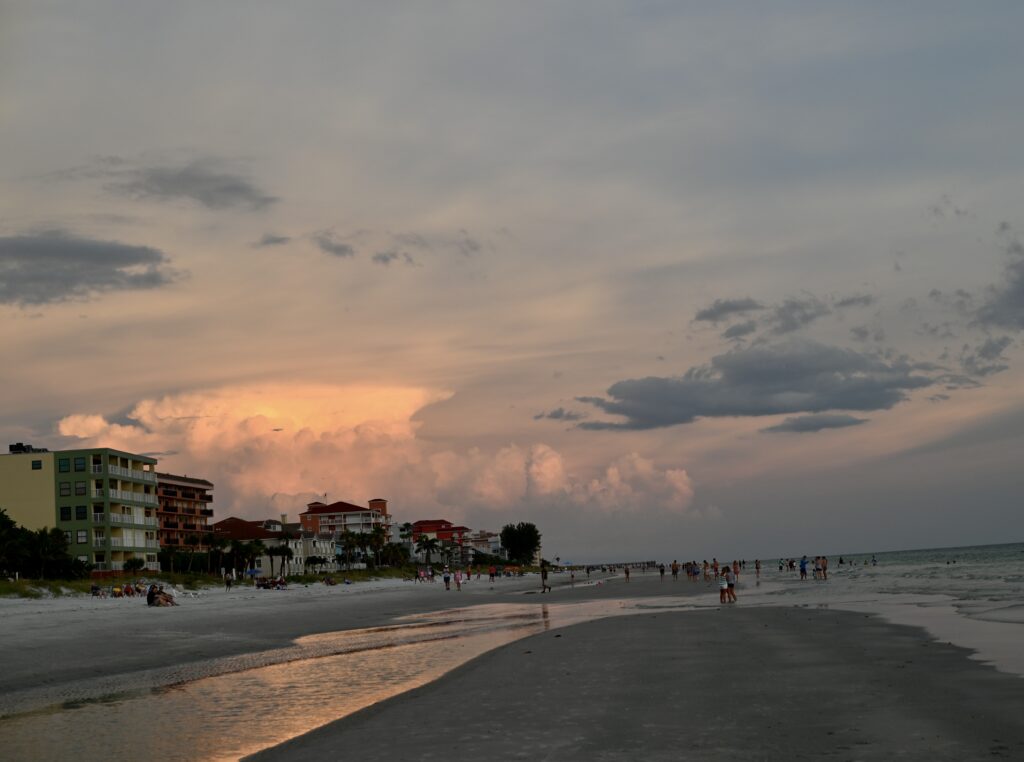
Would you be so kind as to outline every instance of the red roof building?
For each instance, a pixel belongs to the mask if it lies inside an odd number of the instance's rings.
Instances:
[[[341,501],[327,504],[318,501],[308,504],[307,510],[299,515],[303,531],[331,533],[336,539],[346,531],[356,533],[368,533],[378,526],[383,527],[390,538],[392,518],[388,513],[386,500],[377,498],[368,501],[368,508]]]

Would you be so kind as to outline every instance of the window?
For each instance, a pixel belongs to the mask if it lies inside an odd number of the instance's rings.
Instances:
[[[82,529],[76,531],[76,544],[87,544],[88,541],[87,530]]]
[[[75,518],[80,521],[87,520],[87,506],[83,505],[75,506]]]
[[[74,458],[74,471],[78,472],[82,472],[86,470],[86,460],[84,456],[79,456]]]
[[[60,521],[71,521],[71,506],[60,506]]]
[[[42,470],[42,460],[33,460],[31,463],[32,470]]]
[[[71,482],[60,482],[59,489],[59,496],[71,496]]]
[[[58,469],[60,473],[65,473],[70,471],[70,458],[59,458],[58,461]]]
[[[96,563],[103,563],[105,560],[105,553],[101,552],[94,553],[94,558]]]
[[[79,496],[83,496],[87,494],[87,483],[84,481],[75,481],[75,495]]]
[[[67,544],[70,545],[72,541],[72,532],[69,530],[65,530],[64,533],[65,539]]]
[[[96,529],[93,533],[94,537],[94,542],[101,543],[105,541],[105,530],[100,529]]]

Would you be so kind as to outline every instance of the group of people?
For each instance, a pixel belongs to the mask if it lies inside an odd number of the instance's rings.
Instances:
[[[173,606],[178,605],[172,593],[164,590],[164,586],[153,583],[148,585],[141,580],[133,584],[129,582],[122,585],[114,585],[109,588],[109,597],[117,598],[132,597],[145,597],[148,606]],[[90,588],[91,596],[104,598],[108,597],[108,591],[95,582]]]

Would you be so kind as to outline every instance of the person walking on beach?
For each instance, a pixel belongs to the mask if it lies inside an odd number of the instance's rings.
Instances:
[[[727,598],[728,602],[736,602],[737,599],[735,589],[738,577],[732,569],[726,567],[724,574],[727,586]]]
[[[231,570],[227,570],[229,571],[225,574],[225,588],[227,592],[230,592],[233,582],[233,574]]]
[[[462,587],[462,574],[461,570],[456,569],[454,573],[455,582],[457,591],[461,591]]]
[[[552,589],[547,583],[548,577],[548,572],[547,563],[542,560],[540,568],[540,572],[542,585],[542,593],[546,593]]]
[[[800,580],[807,580],[807,568],[808,562],[807,557],[808,556],[804,555],[801,560],[799,565],[800,569]]]
[[[624,570],[625,580],[628,583],[630,580],[630,568],[628,564],[623,566]]]
[[[720,595],[720,604],[724,604],[728,603],[728,584],[724,575],[718,578],[718,583]]]
[[[822,580],[827,580],[828,568],[828,561],[827,557],[823,556],[821,558],[821,576]]]
[[[665,575],[665,566],[662,562],[659,566],[659,573],[660,581],[664,581]]]
[[[447,565],[443,570],[443,580],[446,590],[450,590],[451,573]]]
[[[671,569],[673,581],[678,581],[679,569],[679,564],[677,560],[674,560],[671,565]]]

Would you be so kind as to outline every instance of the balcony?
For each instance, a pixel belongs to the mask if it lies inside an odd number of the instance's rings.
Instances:
[[[179,529],[179,522],[165,522],[162,528],[167,529]]]
[[[103,513],[92,513],[92,523],[97,524],[102,524],[106,523],[107,514]]]
[[[215,514],[212,508],[201,508],[199,514],[200,516],[211,517]]]
[[[104,470],[104,466],[101,464],[91,464],[91,472],[94,474],[102,474]]]

